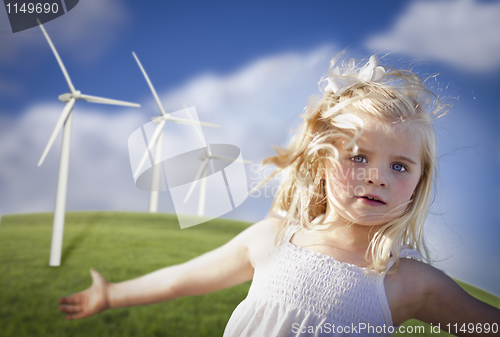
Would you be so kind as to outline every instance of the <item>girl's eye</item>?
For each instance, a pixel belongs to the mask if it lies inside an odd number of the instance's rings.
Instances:
[[[394,164],[390,167],[396,171],[400,172],[404,172],[408,170],[407,169],[405,165],[401,164]]]
[[[366,158],[362,156],[355,156],[350,158],[351,160],[352,161],[356,163],[367,163]]]

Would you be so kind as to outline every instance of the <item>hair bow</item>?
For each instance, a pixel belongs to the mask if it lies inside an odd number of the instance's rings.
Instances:
[[[327,77],[328,84],[326,88],[325,87],[325,92],[333,92],[338,95],[342,94],[347,88],[353,84],[357,83],[361,83],[369,81],[375,82],[381,79],[385,74],[385,69],[376,55],[372,55],[369,59],[368,63],[360,69],[358,77],[352,78],[345,76],[341,76],[340,72],[338,67],[333,70],[334,75],[338,75],[340,77]]]

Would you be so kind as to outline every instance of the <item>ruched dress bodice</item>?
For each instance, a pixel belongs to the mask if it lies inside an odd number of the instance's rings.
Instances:
[[[291,232],[282,245],[273,249],[269,255],[267,263],[256,267],[252,284],[247,296],[234,311],[225,329],[224,337],[238,337],[242,336],[263,337],[318,336],[390,336],[394,328],[384,286],[385,273],[381,274],[369,269],[338,261],[334,258],[290,243]],[[411,250],[413,256],[419,253]],[[404,253],[408,255],[408,248]]]

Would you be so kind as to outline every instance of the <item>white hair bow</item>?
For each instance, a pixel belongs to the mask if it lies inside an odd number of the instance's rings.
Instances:
[[[372,55],[369,59],[368,63],[362,68],[361,68],[358,76],[354,78],[347,77],[340,74],[338,67],[333,70],[334,74],[341,77],[327,77],[328,84],[326,88],[325,87],[325,92],[333,92],[338,95],[342,94],[347,88],[353,84],[357,83],[361,83],[369,81],[375,82],[381,79],[385,74],[385,69],[376,55]]]

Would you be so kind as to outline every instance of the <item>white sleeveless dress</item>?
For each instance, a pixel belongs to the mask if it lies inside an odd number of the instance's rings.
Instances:
[[[299,226],[290,227],[282,245],[276,248],[270,253],[268,263],[255,269],[253,280],[247,298],[240,303],[231,316],[224,332],[224,337],[278,337],[309,336],[390,336],[395,331],[385,291],[384,282],[385,273],[381,274],[351,264],[340,262],[329,256],[294,245],[289,241]],[[401,257],[419,259],[423,258],[419,253],[404,246],[401,250]],[[396,262],[392,258],[388,269]]]

